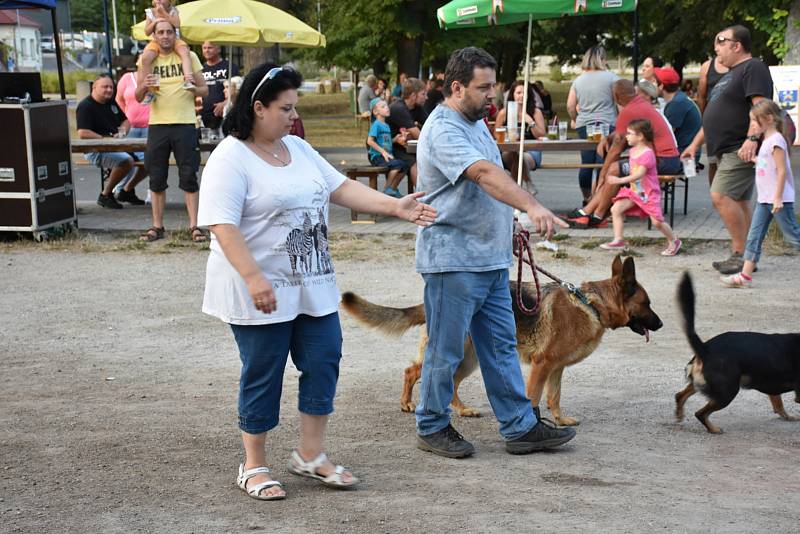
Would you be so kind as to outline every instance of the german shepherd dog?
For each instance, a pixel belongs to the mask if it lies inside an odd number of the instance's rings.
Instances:
[[[580,288],[589,303],[583,303],[567,289],[557,284],[542,286],[541,305],[536,316],[522,314],[514,297],[518,283],[512,281],[510,285],[517,332],[517,347],[520,360],[531,365],[526,387],[526,394],[534,406],[538,406],[544,391],[553,418],[559,425],[578,425],[578,420],[562,414],[560,403],[562,371],[565,367],[576,364],[591,354],[599,344],[606,329],[615,329],[626,326],[649,341],[649,332],[660,329],[663,323],[651,308],[647,291],[636,281],[634,260],[630,256],[623,262],[618,255],[613,261],[611,279],[583,283]],[[411,327],[426,324],[425,310],[422,304],[407,308],[392,308],[373,304],[348,291],[343,294],[342,306],[360,322],[390,335],[400,335]],[[459,384],[478,367],[477,356],[469,336],[465,342],[464,357],[454,375],[454,394],[451,403],[453,410],[463,416],[480,416],[477,411],[465,405],[458,396]],[[400,402],[402,412],[414,412],[415,406],[411,399],[413,386],[419,380],[428,336],[423,329],[420,339],[417,357],[406,370]],[[535,302],[535,284],[523,282],[523,301],[528,308]]]
[[[774,412],[786,420],[797,420],[786,413],[780,394],[795,391],[795,401],[800,403],[800,334],[768,334],[752,332],[726,332],[703,342],[695,332],[695,295],[690,274],[685,273],[679,284],[677,297],[683,318],[683,327],[694,355],[686,367],[688,385],[675,395],[677,421],[683,420],[685,401],[699,390],[708,398],[707,404],[694,414],[710,433],[719,434],[723,431],[709,421],[710,414],[723,409],[731,403],[741,388],[754,389],[768,395]]]

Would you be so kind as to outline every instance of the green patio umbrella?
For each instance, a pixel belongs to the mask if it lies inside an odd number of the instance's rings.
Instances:
[[[437,16],[440,26],[445,29],[489,26],[556,18],[567,16],[575,16],[609,14],[634,11],[638,0],[454,0],[438,9]]]
[[[532,21],[572,16],[608,14],[635,11],[638,0],[454,0],[436,10],[440,27],[444,29],[470,28],[517,23],[528,21],[528,27],[524,81],[524,92],[523,109],[527,109],[527,100],[529,80],[528,66],[530,59],[530,50]],[[524,140],[524,136],[521,131],[517,182],[521,185]]]

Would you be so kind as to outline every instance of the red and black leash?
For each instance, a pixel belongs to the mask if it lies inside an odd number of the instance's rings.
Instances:
[[[589,301],[584,293],[577,287],[572,284],[561,279],[535,264],[530,239],[530,232],[522,227],[515,216],[514,222],[513,243],[513,254],[518,258],[517,285],[515,297],[519,308],[522,313],[530,316],[538,313],[541,301],[541,289],[537,273],[540,272],[565,288],[579,299],[582,303],[591,308],[599,319],[599,313]],[[530,265],[536,289],[536,303],[532,308],[525,307],[522,296],[522,279],[523,263]],[[527,258],[524,257],[527,251]]]

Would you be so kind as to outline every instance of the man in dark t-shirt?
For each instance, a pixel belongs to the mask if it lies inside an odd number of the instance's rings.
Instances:
[[[742,256],[751,219],[751,201],[755,180],[755,173],[752,161],[757,152],[759,137],[750,125],[749,114],[751,107],[761,100],[772,96],[773,86],[769,68],[759,59],[753,58],[750,51],[751,39],[749,31],[744,26],[736,25],[722,30],[715,38],[714,46],[718,62],[729,69],[715,85],[708,98],[703,117],[703,127],[681,157],[693,158],[705,139],[708,154],[717,158],[718,168],[711,186],[711,198],[731,237],[731,256],[726,260],[713,262],[713,267],[723,274],[732,274],[740,272],[743,266]]]
[[[225,101],[224,88],[224,81],[230,77],[238,75],[238,69],[235,65],[230,66],[229,61],[222,58],[220,54],[221,50],[219,46],[209,41],[205,41],[202,46],[202,51],[205,62],[203,66],[202,73],[209,90],[208,95],[202,99],[203,105],[201,116],[204,127],[217,129],[221,126]],[[232,71],[229,77],[229,67]]]
[[[126,116],[113,100],[114,92],[114,83],[106,73],[97,77],[92,85],[91,94],[80,102],[76,110],[77,136],[82,139],[100,139],[104,137],[123,136],[129,130],[129,124]],[[135,187],[147,174],[143,167],[135,168],[134,159],[130,154],[123,152],[93,152],[85,154],[85,158],[97,167],[111,170],[97,201],[98,205],[105,208],[118,209],[123,207],[117,200],[136,204],[145,204],[135,193]],[[114,187],[135,170],[135,175],[126,184],[115,199],[113,192]]]
[[[415,156],[406,152],[407,140],[415,140],[419,138],[421,128],[427,117],[423,107],[427,97],[424,83],[416,78],[408,78],[403,84],[402,97],[391,104],[389,117],[387,119],[387,123],[390,127],[393,144],[393,154],[395,158],[405,161],[409,168],[409,179],[413,187],[416,183],[417,170]]]
[[[433,87],[427,91],[426,101],[423,107],[428,116],[438,104],[444,100],[443,89],[443,80],[439,79],[433,79],[429,81],[433,84]]]

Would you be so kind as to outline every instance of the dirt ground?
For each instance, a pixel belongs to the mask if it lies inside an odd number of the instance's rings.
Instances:
[[[280,426],[268,436],[268,460],[290,495],[284,502],[260,502],[249,498],[233,484],[242,452],[235,419],[239,361],[228,326],[200,313],[207,251],[174,243],[143,250],[130,239],[88,238],[66,245],[0,244],[0,531],[9,532],[340,532],[796,532],[800,507],[800,423],[777,419],[765,395],[744,390],[730,407],[712,418],[726,433],[712,436],[690,415],[703,404],[699,395],[687,402],[688,420],[675,423],[673,394],[684,386],[683,369],[691,353],[677,322],[674,292],[681,271],[692,270],[698,295],[697,327],[702,339],[732,328],[773,332],[797,330],[799,263],[796,256],[765,256],[752,290],[724,290],[709,263],[726,255],[722,243],[695,244],[675,259],[657,255],[663,244],[637,247],[637,274],[665,325],[648,344],[628,329],[609,333],[592,357],[565,372],[562,404],[567,414],[581,418],[577,437],[560,451],[516,457],[505,452],[478,373],[462,385],[462,398],[485,415],[470,419],[454,417],[454,425],[477,446],[476,456],[462,460],[445,459],[414,448],[414,416],[400,412],[398,401],[403,370],[416,351],[417,331],[393,340],[367,330],[342,314],[345,344],[335,413],[331,420],[327,450],[333,459],[352,468],[364,481],[356,492],[338,492],[289,474],[285,466],[297,435],[296,395],[297,371],[287,366]],[[339,286],[382,304],[409,305],[421,301],[422,282],[413,269],[413,242],[409,237],[363,238],[333,236]],[[559,259],[540,251],[536,257],[544,267],[574,282],[609,277],[611,255],[574,238],[563,242]],[[789,412],[800,416],[800,408],[789,393],[784,398]]]

